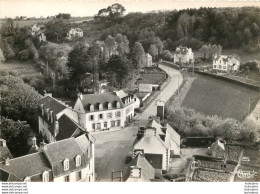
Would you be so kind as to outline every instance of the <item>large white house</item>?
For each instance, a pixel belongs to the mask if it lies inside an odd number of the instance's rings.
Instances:
[[[134,108],[135,106],[134,95],[130,94],[127,94],[121,90],[114,92],[109,92],[98,94],[86,94],[88,95],[79,94],[76,102],[74,106],[74,110],[78,113],[79,122],[81,126],[82,126],[88,131],[97,131],[111,128],[112,127],[123,127],[134,118]]]
[[[235,73],[239,71],[240,65],[240,61],[237,57],[230,55],[216,55],[213,59],[213,69],[218,71],[230,73]]]
[[[94,140],[89,134],[84,134],[76,138],[71,138],[60,141],[47,144],[42,142],[40,147],[37,152],[20,157],[10,159],[6,157],[4,161],[0,163],[0,181],[5,182],[94,182],[95,178],[94,147]]]
[[[175,52],[174,55],[174,63],[186,63],[190,64],[194,62],[194,53],[193,53],[191,48],[183,47],[177,47]]]
[[[82,29],[78,28],[71,28],[69,32],[67,33],[67,37],[69,40],[73,38],[74,37],[83,37],[83,33]]]

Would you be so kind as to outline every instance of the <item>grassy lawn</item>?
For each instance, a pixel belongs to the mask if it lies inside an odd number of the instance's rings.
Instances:
[[[259,92],[255,90],[233,83],[216,79],[208,76],[198,75],[197,74],[197,79],[193,83],[189,91],[183,101],[182,106],[193,109],[199,112],[201,112],[207,115],[217,115],[223,118],[234,118],[239,120],[243,120],[247,116],[249,108],[249,99],[252,98],[250,112],[252,111],[259,99]]]
[[[20,77],[27,76],[31,76],[35,74],[38,74],[39,72],[35,66],[34,67],[33,62],[24,62],[14,61],[10,61],[5,63],[0,63],[0,71],[12,72],[16,75]]]
[[[140,77],[141,79],[137,81],[137,85],[139,83],[156,84],[160,84],[164,82],[166,78],[167,77],[163,74],[141,74]]]

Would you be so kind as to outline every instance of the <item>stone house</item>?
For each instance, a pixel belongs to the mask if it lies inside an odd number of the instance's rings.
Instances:
[[[4,182],[94,182],[95,178],[94,147],[94,141],[92,137],[87,134],[83,134],[83,135],[76,138],[71,138],[64,140],[47,144],[42,142],[39,148],[38,152],[30,154],[20,157],[12,159],[6,158],[4,162],[0,163],[0,180]]]

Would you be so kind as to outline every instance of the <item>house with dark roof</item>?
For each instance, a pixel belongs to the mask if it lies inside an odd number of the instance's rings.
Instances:
[[[192,64],[194,61],[194,53],[193,53],[191,48],[183,47],[177,47],[175,52],[174,55],[174,63],[181,63]]]
[[[127,123],[131,122],[134,116],[134,95],[130,94],[127,94],[121,90],[119,91],[102,93],[100,94],[86,94],[88,95],[79,94],[76,102],[74,106],[74,110],[78,113],[79,117],[79,121],[80,125],[84,127],[87,131],[91,131],[91,132],[118,127],[124,127]]]
[[[240,61],[238,57],[230,55],[215,55],[213,59],[213,69],[219,71],[219,72],[232,73],[237,73],[239,71],[240,65]]]
[[[39,132],[44,138],[46,140],[49,142],[59,141],[60,140],[72,137],[75,137],[81,134],[86,130],[83,127],[78,124],[78,115],[76,111],[75,111],[64,103],[54,98],[49,94],[44,96],[44,98],[40,100],[38,110],[38,118]]]
[[[133,156],[135,157],[137,153],[143,154],[148,162],[156,169],[167,170],[169,163],[170,157],[179,156],[180,154],[180,135],[167,123],[164,128],[156,119],[151,118],[145,127],[140,127],[137,136],[137,140],[135,144],[134,143]]]
[[[71,138],[64,140],[48,144],[42,142],[38,152],[37,152],[13,159],[7,158],[2,162],[0,164],[0,181],[21,182],[74,182],[78,181],[83,182],[94,182],[94,168],[94,140],[89,134],[84,134],[76,138]]]
[[[127,182],[151,182],[151,180],[155,178],[156,171],[146,159],[143,154],[137,154],[135,157],[129,164],[124,172],[123,176],[123,180]]]

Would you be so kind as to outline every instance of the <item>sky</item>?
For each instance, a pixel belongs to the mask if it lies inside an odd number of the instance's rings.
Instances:
[[[126,13],[133,12],[147,12],[155,10],[172,10],[176,9],[178,10],[188,8],[211,7],[233,7],[252,6],[256,6],[260,7],[260,2],[252,1],[221,1],[205,0],[201,1],[195,0],[187,0],[185,1],[175,0],[119,0],[115,1],[111,0],[0,0],[0,18],[9,17],[21,16],[34,17],[44,17],[57,15],[59,13],[70,13],[73,17],[80,16],[94,16],[99,10],[115,3],[119,3],[123,5],[126,9]]]

